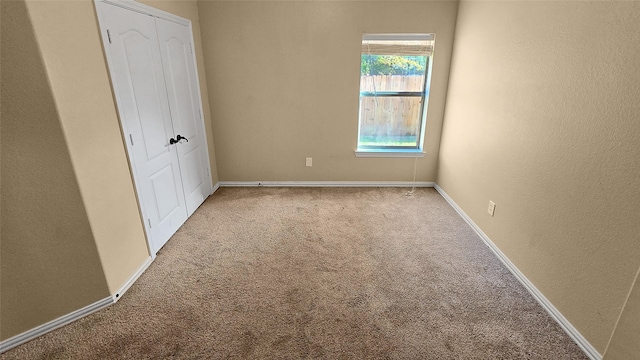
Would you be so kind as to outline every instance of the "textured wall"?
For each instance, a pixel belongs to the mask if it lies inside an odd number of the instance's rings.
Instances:
[[[53,93],[66,141],[88,217],[111,293],[115,294],[135,272],[149,256],[146,240],[140,217],[111,89],[99,33],[93,1],[29,1],[27,4]]]
[[[202,1],[198,2],[219,175],[223,181],[257,181],[262,180],[315,181],[412,181],[415,159],[355,158],[358,119],[360,46],[363,33],[400,33],[405,32],[436,33],[436,46],[425,144],[426,156],[418,161],[418,181],[434,181],[457,6],[457,2],[347,1]],[[305,157],[313,157],[313,167],[305,167]]]
[[[604,356],[605,360],[627,359],[625,360],[640,359],[640,278],[637,277],[633,288],[628,297],[625,308],[621,314],[620,319],[617,325],[613,336]]]
[[[109,291],[76,177],[52,90],[24,2],[18,1],[2,1],[1,38],[2,55],[1,110],[2,185],[0,205],[2,209],[1,217],[0,302],[0,340],[4,340],[109,296]]]
[[[2,1],[2,183],[2,298],[0,339],[5,339],[83,307],[116,292],[135,272],[149,256],[112,95],[93,2],[87,1]],[[199,38],[197,7],[194,1],[157,2],[163,9],[193,20],[197,53],[202,53]],[[205,117],[209,117],[201,54],[198,59]],[[211,152],[213,182],[217,182],[215,154]],[[208,137],[212,146],[209,124]]]
[[[640,171],[640,33],[639,28],[640,2],[468,2],[460,2],[440,156],[438,182],[510,259],[588,340],[603,354],[640,265]],[[498,203],[494,218],[485,212],[490,199]],[[637,315],[637,303],[625,316]]]
[[[198,7],[196,0],[143,0],[139,2],[190,20],[192,24],[195,51],[203,111],[210,161],[212,180],[214,185],[218,182],[218,178],[214,140],[212,132],[211,113],[209,103],[209,98],[203,54],[200,27],[200,23]]]

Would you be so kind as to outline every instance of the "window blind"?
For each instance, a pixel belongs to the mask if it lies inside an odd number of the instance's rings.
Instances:
[[[434,34],[364,34],[362,42],[362,53],[376,55],[395,55],[418,56],[431,56],[433,52],[434,38]]]

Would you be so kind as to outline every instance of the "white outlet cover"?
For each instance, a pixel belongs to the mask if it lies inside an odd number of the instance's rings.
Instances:
[[[312,158],[306,158],[306,165],[307,167],[311,167],[312,165]]]
[[[496,204],[492,201],[490,199],[489,204],[487,211],[492,217],[494,216]]]

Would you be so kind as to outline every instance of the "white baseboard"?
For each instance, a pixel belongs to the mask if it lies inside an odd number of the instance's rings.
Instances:
[[[13,348],[61,327],[101,309],[105,308],[114,303],[113,297],[109,296],[92,304],[51,321],[8,339],[0,342],[0,354],[5,352]]]
[[[135,282],[146,270],[150,266],[154,259],[150,256],[127,281],[116,293],[112,295],[114,303],[118,301],[122,296]]]
[[[221,187],[220,182],[217,182],[213,187],[212,192],[211,190],[211,194],[215,193],[220,187],[220,185]]]
[[[458,213],[478,235],[489,248],[516,278],[532,295],[536,300],[551,316],[586,354],[591,360],[601,360],[602,356],[587,340],[535,286],[508,258],[455,202],[439,185],[435,184],[435,188],[443,197]]]
[[[0,343],[0,353],[2,353],[31,340],[88,315],[92,313],[108,306],[118,301],[122,296],[145,271],[153,263],[153,258],[149,257],[115,294],[99,301],[49,322],[32,329],[1,342]]]
[[[239,181],[222,181],[218,183],[220,187],[256,187],[260,186],[271,187],[414,187],[434,187],[435,183],[433,182],[411,182],[389,181],[253,181],[249,182]]]
[[[218,182],[214,187],[212,193],[220,187],[255,187],[259,186],[276,187],[414,187],[434,187],[470,226],[490,249],[507,268],[524,286],[540,304],[588,356],[593,360],[601,360],[602,356],[580,333],[526,277],[455,202],[440,186],[432,182],[367,182],[345,181],[313,181],[309,182],[287,181],[266,181],[264,182]],[[18,335],[0,342],[0,354],[20,345],[108,306],[118,301],[134,282],[140,277],[153,261],[150,256],[113,297],[108,297]]]

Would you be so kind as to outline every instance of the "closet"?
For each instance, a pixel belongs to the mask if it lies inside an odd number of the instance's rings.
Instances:
[[[193,39],[190,21],[134,2],[126,1],[103,1],[95,2],[118,110],[123,137],[132,171],[139,204],[152,257],[213,191],[195,58],[193,50]]]

